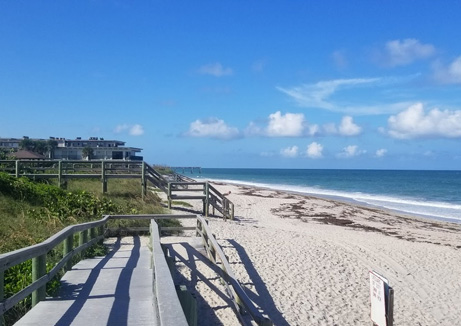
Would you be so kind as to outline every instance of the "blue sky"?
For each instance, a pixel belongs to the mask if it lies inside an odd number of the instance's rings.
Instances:
[[[126,141],[128,146],[142,147],[146,162],[176,166],[290,168],[443,169],[461,169],[461,1],[112,1],[0,1],[0,137],[101,137]]]

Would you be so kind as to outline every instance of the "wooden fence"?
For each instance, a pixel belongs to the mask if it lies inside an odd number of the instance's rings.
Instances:
[[[32,179],[58,179],[58,186],[65,186],[67,179],[97,178],[101,180],[103,193],[107,192],[107,180],[113,178],[142,178],[142,175],[144,162],[118,161],[92,161],[42,160],[38,161],[26,160],[0,160],[0,171],[8,173],[17,177],[26,177]]]
[[[38,161],[24,160],[0,160],[0,172],[4,172],[17,177],[23,176],[32,179],[57,178],[59,186],[65,185],[68,179],[97,178],[101,180],[103,194],[107,192],[108,184],[108,179],[119,178],[136,178],[141,179],[142,193],[144,197],[147,193],[148,181],[168,195],[168,205],[170,209],[173,200],[203,200],[203,214],[207,217],[211,206],[214,214],[216,210],[221,213],[224,219],[234,219],[234,204],[207,182],[198,182],[185,176],[177,174],[163,175],[153,168],[144,162],[126,161],[70,161],[42,160]]]

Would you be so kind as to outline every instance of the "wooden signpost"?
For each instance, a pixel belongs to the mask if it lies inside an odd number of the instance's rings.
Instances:
[[[380,326],[393,326],[393,305],[394,293],[393,289],[389,285],[388,280],[374,271],[370,271],[370,288],[371,310],[371,318],[373,325]]]

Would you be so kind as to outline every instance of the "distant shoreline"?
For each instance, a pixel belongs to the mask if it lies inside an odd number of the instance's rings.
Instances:
[[[323,194],[289,190],[277,187],[277,185],[269,185],[261,186],[250,183],[246,183],[241,181],[208,179],[196,178],[194,179],[200,181],[206,180],[218,184],[226,185],[227,184],[243,187],[253,187],[258,189],[273,190],[304,196],[309,196],[321,199],[328,199],[345,203],[366,207],[379,209],[384,211],[388,211],[395,214],[399,214],[411,217],[450,223],[461,224],[461,220],[454,218],[449,218],[431,215],[429,214],[420,214],[386,207],[380,205],[367,203],[353,198],[334,195]]]

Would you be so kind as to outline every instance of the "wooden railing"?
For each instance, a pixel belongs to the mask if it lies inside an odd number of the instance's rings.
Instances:
[[[69,226],[41,243],[11,252],[0,255],[0,321],[6,311],[30,295],[32,295],[32,307],[45,298],[46,292],[46,284],[53,279],[56,274],[63,269],[66,271],[71,269],[71,259],[75,256],[104,238],[104,227],[109,220],[114,219],[150,219],[152,224],[151,229],[160,230],[155,222],[155,218],[169,217],[169,219],[174,218],[195,218],[195,215],[113,215],[111,216],[105,216],[100,220],[92,222]],[[6,270],[31,259],[32,261],[32,283],[8,298],[4,298],[4,274]],[[62,243],[63,245],[63,256],[49,272],[46,272],[46,261],[47,253]],[[165,258],[161,259],[156,250],[154,258],[154,262],[160,265],[166,264]],[[170,309],[176,309],[175,314],[182,314],[182,309],[178,301],[177,305],[172,301]],[[166,273],[162,273],[160,278],[157,277],[157,283],[161,281],[168,282]],[[79,233],[79,243],[75,247],[73,241],[76,233]],[[160,325],[188,325],[186,324],[175,323],[167,324]],[[170,279],[171,274],[167,273]],[[157,241],[159,237],[154,237]]]
[[[219,212],[223,215],[224,219],[231,218],[229,219],[234,219],[234,204],[225,195],[221,193],[214,187],[210,184],[208,184],[208,196],[209,200],[208,204],[212,206],[213,210],[213,215],[216,208]]]
[[[33,179],[58,179],[58,185],[62,187],[67,179],[86,178],[99,178],[102,183],[102,193],[107,192],[107,181],[111,178],[142,178],[142,175],[144,162],[120,161],[91,161],[43,160],[39,161],[23,160],[0,160],[0,172],[5,172],[18,177],[27,177]]]
[[[45,298],[46,283],[50,281],[61,269],[69,270],[71,267],[71,258],[104,238],[103,231],[99,228],[104,225],[110,217],[106,217],[101,220],[67,227],[58,233],[39,244],[28,247],[0,255],[0,283],[1,287],[0,292],[0,316],[19,302],[25,299],[27,296],[32,295],[32,307]],[[31,284],[9,298],[3,298],[4,292],[4,272],[8,269],[32,258],[32,284]],[[53,249],[63,242],[63,258],[46,274],[46,259],[47,253]],[[74,248],[74,235],[79,232],[79,242],[78,246]]]
[[[208,257],[212,263],[220,267],[222,271],[221,276],[228,291],[232,295],[231,299],[235,304],[240,313],[248,313],[259,326],[272,326],[273,324],[271,320],[263,316],[255,306],[242,287],[235,276],[229,263],[225,255],[211,231],[206,220],[201,216],[197,216],[197,236],[201,236],[203,243],[208,255]],[[218,260],[221,262],[220,265],[217,264]]]
[[[180,174],[175,174],[176,178],[175,182],[176,181],[181,182],[195,182],[195,180],[184,175]]]
[[[151,224],[150,228],[153,259],[153,294],[155,314],[158,318],[161,326],[188,326],[187,321],[176,293],[173,281],[160,242],[160,231],[169,231],[195,230],[197,235],[201,237],[210,261],[215,264],[220,261],[221,276],[225,285],[228,289],[238,313],[248,312],[254,321],[261,326],[273,326],[272,322],[261,314],[245,292],[236,278],[224,253],[212,233],[207,221],[200,215],[168,215],[151,214],[147,215],[118,215],[104,216],[101,220],[77,225],[68,226],[58,233],[39,244],[0,255],[0,321],[3,314],[31,294],[33,306],[45,298],[46,283],[50,281],[61,269],[71,270],[71,258],[104,238],[104,228],[107,222],[112,219],[151,219]],[[32,259],[32,284],[8,298],[4,298],[4,273],[7,269],[31,259]],[[190,219],[194,217],[197,221],[196,227],[159,227],[155,221],[161,219]],[[46,254],[61,243],[63,244],[63,257],[47,274],[46,270]],[[74,247],[73,241],[75,233],[79,233],[79,246]]]
[[[180,199],[189,200],[203,200],[203,215],[208,216],[210,206],[215,214],[215,210],[221,213],[224,219],[234,219],[234,206],[225,195],[221,194],[218,190],[207,182],[198,182],[185,176],[172,173],[171,178],[167,178],[161,174],[156,170],[144,162],[122,161],[89,161],[43,160],[39,161],[21,160],[0,160],[0,172],[5,172],[18,177],[24,176],[32,179],[47,178],[57,178],[59,186],[64,186],[66,179],[85,178],[97,178],[101,180],[102,192],[106,194],[108,187],[108,179],[115,178],[141,178],[142,194],[144,197],[147,193],[147,185],[149,181],[155,186],[167,194],[169,207],[170,209],[172,200]],[[185,192],[191,192],[197,194],[186,194]],[[179,194],[176,192],[183,192]]]
[[[228,200],[227,196],[220,193],[217,189],[207,182],[169,182],[167,194],[168,202],[168,208],[171,209],[172,201],[175,200],[203,200],[203,215],[208,216],[210,206],[212,207],[214,215],[216,209],[222,214],[224,219],[234,219],[234,204]]]
[[[144,171],[143,175],[145,176],[146,180],[150,181],[153,184],[158,188],[164,192],[167,193],[168,185],[168,181],[156,170],[148,165],[144,163],[143,168],[144,166]],[[148,183],[144,183],[145,186]]]

